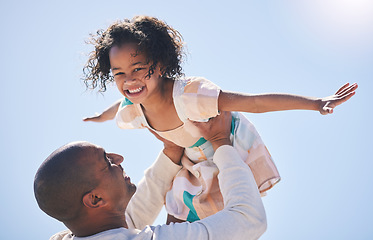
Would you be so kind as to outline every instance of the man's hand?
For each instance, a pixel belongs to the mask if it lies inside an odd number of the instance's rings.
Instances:
[[[180,165],[181,165],[181,158],[184,152],[184,148],[179,146],[172,142],[160,136],[155,132],[152,130],[148,128],[149,131],[158,139],[163,142],[164,146],[163,153],[175,163],[175,164]]]
[[[193,122],[194,125],[199,128],[200,131],[202,135],[206,140],[210,141],[215,151],[218,147],[219,147],[223,145],[231,145],[230,137],[232,117],[230,112],[226,112],[222,111],[221,114],[213,118],[212,118],[207,122],[206,123],[202,122]]]

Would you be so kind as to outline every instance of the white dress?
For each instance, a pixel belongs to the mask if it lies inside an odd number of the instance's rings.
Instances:
[[[212,160],[214,152],[211,144],[202,137],[198,129],[188,120],[199,121],[206,121],[210,118],[218,115],[218,97],[221,89],[209,80],[199,77],[190,77],[185,79],[175,80],[173,91],[173,100],[178,116],[184,124],[178,128],[167,131],[161,131],[153,130],[163,137],[185,148],[185,155],[182,160],[183,169],[175,176],[172,189],[166,194],[166,209],[168,213],[176,218],[192,222],[209,216],[224,208],[223,200],[220,191],[217,178],[218,170]],[[279,174],[270,154],[252,123],[240,113],[232,112],[232,121],[231,138],[233,145],[238,151],[241,157],[251,168],[259,190],[262,195],[280,180]],[[127,129],[150,128],[140,104],[133,104],[128,99],[124,99],[119,108],[116,117],[117,124],[120,128]]]

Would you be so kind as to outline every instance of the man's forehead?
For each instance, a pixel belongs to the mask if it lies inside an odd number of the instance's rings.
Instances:
[[[93,155],[98,158],[96,159],[101,159],[101,160],[103,159],[105,154],[105,150],[101,147],[97,145],[92,145],[87,148],[91,155]]]
[[[105,151],[101,146],[87,142],[75,142],[77,143],[72,143],[73,147],[77,147],[79,149],[76,153],[78,154],[78,159],[80,159],[80,164],[85,164],[89,163],[91,164],[99,162],[104,162],[104,159]]]

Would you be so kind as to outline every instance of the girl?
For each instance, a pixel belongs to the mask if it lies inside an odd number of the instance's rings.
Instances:
[[[295,109],[316,110],[323,114],[332,113],[334,107],[346,101],[354,95],[357,85],[344,84],[335,95],[323,98],[313,98],[287,94],[247,94],[224,91],[207,79],[200,77],[184,77],[182,72],[183,46],[182,38],[178,31],[156,18],[144,16],[138,16],[130,20],[119,21],[113,24],[106,30],[99,30],[91,42],[95,47],[84,69],[86,86],[93,89],[99,85],[101,91],[106,91],[106,83],[114,81],[124,98],[118,101],[99,115],[83,120],[101,122],[115,118],[118,126],[125,129],[148,128],[165,138],[185,148],[185,156],[181,161],[183,168],[174,179],[173,186],[166,196],[166,209],[169,215],[168,222],[185,221],[194,221],[208,216],[223,208],[223,200],[217,182],[217,169],[212,161],[213,151],[210,143],[203,139],[196,128],[190,121],[205,121],[219,114],[219,111],[232,111],[232,141],[242,158],[252,169],[259,191],[263,194],[281,179],[268,151],[254,127],[240,112],[260,113],[264,112]]]

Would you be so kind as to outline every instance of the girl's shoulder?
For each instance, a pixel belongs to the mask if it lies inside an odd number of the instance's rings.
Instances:
[[[215,89],[213,90],[219,89],[220,91],[220,87],[215,84],[211,81],[204,77],[196,76],[192,76],[188,77],[182,78],[175,80],[174,89],[174,93],[178,93],[176,94],[179,95],[185,93],[197,93],[206,90],[211,89]]]
[[[200,76],[188,76],[174,80],[177,82],[181,82],[189,84],[194,84],[207,82],[211,82],[211,81],[204,77]]]
[[[203,77],[187,77],[179,80],[175,80],[173,95],[173,99],[176,110],[180,119],[185,122],[188,119],[196,121],[200,121],[212,117],[216,116],[218,112],[218,98],[220,91],[220,87]]]
[[[116,118],[116,122],[119,127],[123,129],[134,129],[143,128],[147,126],[143,113],[139,104],[134,104],[129,100],[127,98],[123,98],[122,102],[121,102],[115,117]]]

